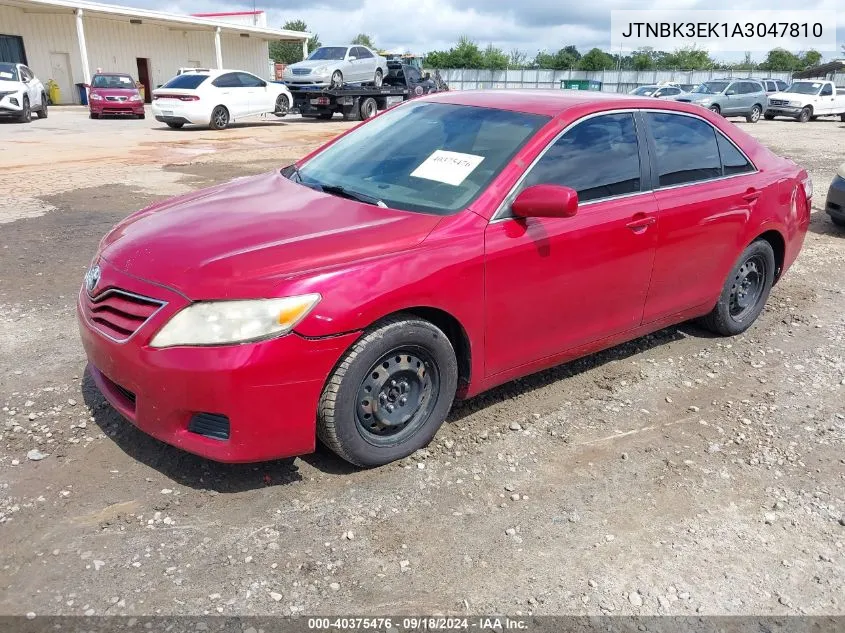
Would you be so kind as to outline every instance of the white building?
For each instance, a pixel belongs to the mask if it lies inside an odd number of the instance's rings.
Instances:
[[[269,42],[276,40],[298,40],[306,52],[309,33],[267,28],[262,12],[251,12],[250,17],[218,15],[203,17],[173,14],[91,2],[68,0],[0,0],[0,61],[26,63],[45,84],[51,78],[61,89],[61,103],[80,103],[80,96],[75,84],[87,84],[98,67],[106,72],[126,72],[144,84],[148,102],[152,90],[174,76],[180,67],[235,68],[269,79]]]

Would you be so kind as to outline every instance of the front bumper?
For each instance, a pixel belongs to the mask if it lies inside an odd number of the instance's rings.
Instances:
[[[100,102],[96,102],[90,101],[89,106],[90,112],[99,116],[120,115],[141,115],[145,113],[143,101],[133,102],[128,101],[120,102],[112,102],[108,101]]]
[[[80,334],[93,380],[112,406],[139,429],[164,442],[195,454],[220,462],[255,462],[310,453],[315,449],[317,406],[325,381],[342,354],[359,335],[354,333],[323,339],[308,339],[295,334],[252,344],[209,347],[150,348],[148,344],[153,334],[174,314],[188,303],[181,295],[116,271],[101,260],[102,277],[101,288],[117,287],[142,296],[153,297],[168,302],[122,344],[106,336],[86,315],[87,290],[81,289],[77,303]],[[223,441],[188,429],[191,421],[199,412],[228,417],[229,437]]]
[[[832,182],[827,195],[825,208],[825,212],[829,215],[839,220],[845,221],[845,179],[837,174]]]
[[[802,108],[798,107],[784,106],[769,106],[766,110],[767,115],[777,116],[796,117],[800,115]]]
[[[6,115],[7,116],[18,116],[23,110],[21,93],[9,95],[0,99],[0,116]]]
[[[323,75],[318,74],[300,75],[287,75],[283,76],[284,84],[298,86],[328,86],[331,82],[331,73],[327,73]]]

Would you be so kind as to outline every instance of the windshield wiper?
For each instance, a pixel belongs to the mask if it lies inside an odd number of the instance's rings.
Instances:
[[[351,199],[384,208],[388,208],[384,201],[376,197],[354,191],[338,185],[329,185],[323,184],[319,186],[323,192]]]

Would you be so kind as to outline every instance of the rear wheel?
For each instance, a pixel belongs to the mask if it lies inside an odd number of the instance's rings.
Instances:
[[[762,109],[761,106],[755,104],[751,109],[749,113],[746,117],[746,121],[750,123],[756,123],[759,119],[762,113]]]
[[[26,123],[31,121],[32,117],[30,102],[28,96],[24,96],[23,99],[22,109],[19,115],[19,121]]]
[[[184,126],[184,122],[166,122],[167,126],[173,129],[180,129]]]
[[[382,465],[407,456],[429,443],[445,419],[455,395],[458,373],[455,353],[447,336],[431,323],[408,315],[395,315],[367,330],[340,361],[325,385],[318,408],[318,435],[321,441],[344,459],[356,465],[367,467]]]
[[[229,112],[224,106],[218,105],[213,109],[209,125],[211,129],[218,130],[223,130],[229,125]]]
[[[331,77],[330,83],[330,87],[334,89],[341,88],[343,84],[343,76],[340,70],[335,70]]]
[[[718,105],[714,104],[709,107],[709,109],[713,112],[717,114],[720,114],[720,108]]]
[[[376,70],[373,83],[376,88],[380,88],[383,83],[383,73],[380,68]]]
[[[46,94],[42,93],[41,96],[41,107],[37,113],[38,119],[44,119],[48,117],[48,102]]]
[[[797,120],[802,123],[808,122],[812,117],[812,108],[809,106],[802,108]]]
[[[774,282],[775,264],[774,252],[770,244],[764,240],[757,240],[747,247],[739,258],[728,276],[716,305],[710,313],[701,319],[701,324],[707,329],[719,334],[727,336],[739,334],[748,329],[757,318],[765,305]]]
[[[283,117],[287,115],[290,108],[290,103],[288,97],[284,94],[279,94],[276,100],[275,105],[274,115],[278,117]]]
[[[376,99],[369,97],[364,99],[361,103],[360,108],[360,116],[362,120],[365,120],[376,116],[378,109]]]

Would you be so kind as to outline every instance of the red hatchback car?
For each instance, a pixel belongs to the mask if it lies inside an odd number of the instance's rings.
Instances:
[[[771,288],[797,257],[809,223],[811,183],[804,169],[775,155],[725,119],[695,105],[595,93],[472,91],[443,93],[407,102],[360,125],[290,167],[159,202],[126,218],[102,240],[78,298],[79,323],[91,374],[108,401],[140,429],[174,446],[219,461],[245,463],[313,452],[318,437],[343,458],[363,467],[400,459],[430,442],[457,397],[468,397],[513,379],[697,316],[712,331],[729,336],[746,330],[761,313]]]

